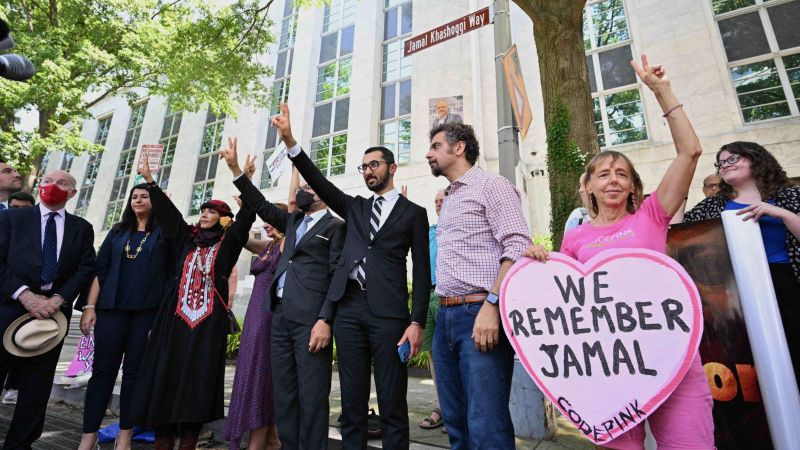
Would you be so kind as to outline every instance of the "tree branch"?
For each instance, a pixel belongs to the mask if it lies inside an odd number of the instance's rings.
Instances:
[[[152,15],[150,19],[152,20],[154,19],[168,9],[173,6],[180,2],[182,0],[176,0],[159,9],[157,12]]]
[[[253,30],[257,23],[263,24],[267,17],[268,13],[269,6],[273,3],[274,0],[270,0],[265,6],[260,8],[255,11],[252,22],[245,32],[244,32],[235,46],[233,51],[236,52],[243,43],[246,38]],[[261,20],[259,20],[259,15],[266,10],[267,12]]]
[[[57,0],[50,0],[49,3],[50,7],[49,12],[49,17],[50,25],[54,27],[58,27],[59,23],[58,12],[58,7]]]

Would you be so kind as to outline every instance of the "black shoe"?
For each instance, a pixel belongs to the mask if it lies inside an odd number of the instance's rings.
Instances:
[[[376,414],[375,410],[371,408],[370,413],[368,417],[368,439],[379,439],[381,436],[381,428],[380,415]]]

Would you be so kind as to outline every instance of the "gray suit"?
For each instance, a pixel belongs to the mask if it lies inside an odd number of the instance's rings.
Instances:
[[[463,120],[461,116],[457,114],[448,113],[444,118],[444,120],[440,122],[440,120],[438,117],[434,120],[432,128],[433,129],[437,127],[441,124],[454,123],[463,123]]]

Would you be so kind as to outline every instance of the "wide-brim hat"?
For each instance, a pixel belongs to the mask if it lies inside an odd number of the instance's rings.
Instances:
[[[213,209],[217,211],[221,216],[225,216],[233,218],[234,216],[230,207],[223,201],[215,199],[207,201],[201,205],[200,209]]]
[[[48,319],[37,319],[28,313],[20,317],[10,324],[3,335],[3,345],[10,354],[21,357],[31,357],[43,354],[56,347],[66,335],[68,327],[68,321],[63,312],[59,310]]]

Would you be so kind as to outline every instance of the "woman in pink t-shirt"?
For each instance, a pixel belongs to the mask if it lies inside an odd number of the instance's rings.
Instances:
[[[601,251],[612,248],[645,248],[661,252],[665,252],[667,231],[671,217],[677,212],[687,195],[702,149],[689,119],[672,91],[662,65],[650,66],[643,54],[641,66],[631,61],[638,76],[655,95],[668,122],[677,153],[657,189],[643,201],[643,184],[630,159],[620,152],[604,151],[593,158],[586,167],[586,187],[590,197],[593,220],[565,233],[560,252],[584,262]],[[713,402],[705,375],[698,354],[684,378],[672,394],[648,419],[659,450],[686,449],[714,449]],[[643,449],[645,434],[643,423],[605,445],[609,449]],[[543,262],[548,259],[548,251],[540,246],[532,245],[525,255]]]

